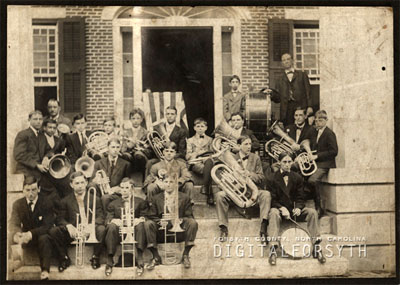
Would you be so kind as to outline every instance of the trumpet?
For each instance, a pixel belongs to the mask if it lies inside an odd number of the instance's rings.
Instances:
[[[101,192],[102,196],[106,194],[111,194],[111,193],[110,180],[107,176],[104,170],[98,170],[96,173],[96,182]]]
[[[81,217],[77,212],[76,221],[76,225],[77,233],[75,238],[76,246],[76,257],[75,264],[79,267],[83,267],[84,263],[84,253],[85,243],[97,243],[99,242],[96,237],[95,230],[95,225],[96,203],[96,187],[90,187],[87,191],[87,208],[86,217]],[[90,207],[90,194],[92,193],[93,200],[92,205],[92,210]],[[90,216],[91,220],[89,221]]]
[[[164,212],[161,219],[160,224],[161,225],[160,229],[164,230],[164,237],[165,245],[164,258],[165,264],[177,264],[178,258],[175,251],[171,250],[167,244],[167,240],[168,236],[173,236],[175,245],[177,242],[177,232],[184,232],[180,225],[182,223],[182,219],[179,218],[179,190],[177,178],[175,179],[174,192],[169,194],[170,193],[165,192],[164,205]],[[168,222],[170,221],[173,227],[169,230],[173,234],[167,234],[168,228]]]
[[[212,178],[218,185],[237,206],[241,208],[246,208],[250,207],[254,205],[257,199],[258,193],[258,188],[250,178],[244,175],[241,167],[233,156],[230,150],[226,149],[219,158],[223,163],[217,165],[212,168],[211,173]]]

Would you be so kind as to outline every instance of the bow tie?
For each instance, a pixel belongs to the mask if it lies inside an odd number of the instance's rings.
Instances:
[[[291,71],[286,72],[286,74],[294,74],[294,72],[290,70]]]
[[[288,176],[289,174],[289,172],[287,171],[283,171],[282,173],[282,177]]]
[[[199,136],[201,140],[202,139],[204,138],[204,135],[201,135]]]
[[[296,129],[298,130],[302,130],[304,126],[304,125],[300,127],[301,126],[296,125]]]
[[[247,160],[249,157],[249,155],[247,155],[243,157],[242,160],[243,161]]]

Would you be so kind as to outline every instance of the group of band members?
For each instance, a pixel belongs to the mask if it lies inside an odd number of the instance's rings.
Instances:
[[[135,197],[135,216],[142,220],[135,227],[135,237],[138,243],[136,261],[139,275],[143,273],[143,252],[147,247],[154,256],[147,268],[152,269],[162,261],[157,249],[157,245],[165,198],[174,191],[173,182],[176,178],[179,190],[179,218],[183,221],[185,248],[181,260],[185,268],[190,268],[189,253],[194,244],[197,231],[197,224],[193,216],[194,188],[191,171],[203,177],[203,183],[200,192],[207,195],[207,204],[216,207],[221,238],[226,238],[228,234],[228,209],[232,203],[223,190],[213,193],[212,187],[211,170],[218,160],[211,156],[188,164],[192,160],[214,152],[211,137],[205,134],[209,124],[202,118],[197,118],[194,122],[195,135],[190,138],[185,130],[176,124],[177,110],[173,105],[165,109],[166,122],[153,127],[165,138],[162,161],[157,157],[146,140],[148,132],[143,126],[144,112],[136,107],[129,115],[129,122],[118,129],[114,117],[104,119],[103,130],[108,136],[108,151],[101,156],[87,151],[86,144],[91,133],[87,128],[86,117],[82,114],[76,115],[72,122],[61,114],[59,102],[51,98],[48,103],[49,116],[43,119],[41,111],[34,111],[29,114],[29,128],[18,133],[15,140],[14,151],[17,172],[25,175],[23,192],[25,197],[14,203],[11,222],[14,243],[38,246],[42,270],[42,279],[48,278],[49,266],[49,251],[42,249],[49,246],[49,239],[53,247],[53,251],[59,260],[59,272],[63,271],[71,264],[66,250],[77,234],[76,224],[78,215],[78,223],[88,221],[86,206],[92,207],[93,200],[87,205],[88,188],[92,186],[99,190],[98,169],[105,172],[112,192],[103,195],[97,190],[95,217],[96,228],[95,235],[99,242],[94,248],[91,264],[94,269],[100,268],[100,253],[105,251],[107,255],[105,274],[110,275],[114,266],[113,257],[120,239],[118,229],[122,224],[120,209],[134,193],[131,173],[141,172],[143,181],[142,190],[146,198]],[[281,153],[277,162],[265,165],[257,154],[260,144],[252,131],[244,127],[246,96],[239,91],[240,78],[234,74],[230,81],[231,91],[223,96],[223,117],[232,128],[232,135],[238,138],[237,145],[230,150],[241,167],[241,174],[257,186],[257,196],[251,198],[260,206],[260,234],[264,239],[277,236],[282,218],[297,217],[305,220],[315,245],[321,241],[317,220],[323,213],[320,196],[320,184],[322,179],[334,165],[338,149],[335,133],[327,126],[328,116],[323,109],[314,114],[309,102],[309,82],[306,73],[294,70],[291,55],[283,54],[282,63],[285,69],[275,89],[263,90],[275,101],[281,102],[281,114],[287,114],[282,120],[284,130],[296,143],[290,146],[294,152],[301,149],[301,142],[308,139],[318,170],[309,177],[303,177],[296,166],[294,153]],[[59,153],[65,154],[71,162],[71,174],[62,179],[56,179],[50,175],[48,165],[44,161]],[[76,161],[88,153],[95,161],[93,174],[89,177],[74,168]],[[313,254],[322,264],[326,261],[321,251]],[[315,200],[315,208],[305,206],[305,200]],[[276,254],[270,254],[269,261],[271,265],[276,265]],[[64,133],[58,128],[62,124],[74,131]],[[275,252],[276,243],[270,242],[271,252]],[[313,115],[316,120],[308,120]]]

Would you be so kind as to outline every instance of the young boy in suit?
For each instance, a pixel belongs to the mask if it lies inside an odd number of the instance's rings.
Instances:
[[[239,87],[241,82],[239,76],[235,75],[234,75],[230,78],[230,82],[229,84],[231,88],[231,91],[227,93],[223,96],[223,114],[226,121],[229,122],[233,114],[238,113],[240,113],[244,118],[245,116],[246,99],[245,95],[238,90]]]
[[[212,138],[206,135],[205,132],[207,129],[207,122],[202,118],[197,118],[194,122],[194,129],[196,133],[195,135],[187,140],[187,147],[186,160],[189,161],[194,159],[199,158],[205,155],[210,155],[213,153],[212,144]],[[202,161],[199,161],[191,165],[189,168],[195,173],[202,175],[203,177],[204,184],[201,189],[201,193],[202,193],[208,196],[207,203],[210,205],[214,205],[214,201],[211,186],[211,170],[214,165],[214,163],[212,159],[209,158]]]

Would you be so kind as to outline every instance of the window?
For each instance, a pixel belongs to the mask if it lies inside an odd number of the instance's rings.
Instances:
[[[293,50],[293,57],[295,64],[295,68],[302,70],[307,73],[310,80],[310,84],[319,84],[320,75],[319,64],[319,29],[309,29],[293,28],[293,37],[294,41]]]
[[[229,82],[232,75],[232,48],[231,39],[233,28],[234,27],[222,27],[221,31],[222,49],[222,72],[223,90],[223,94],[229,93],[230,89]]]

